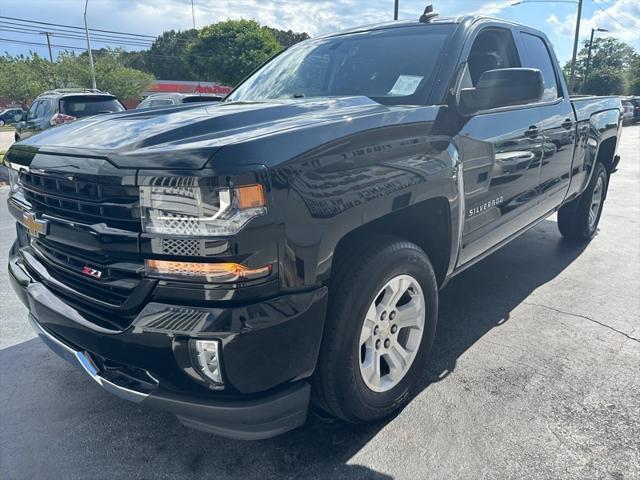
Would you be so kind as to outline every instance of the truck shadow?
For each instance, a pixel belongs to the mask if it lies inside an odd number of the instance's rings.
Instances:
[[[64,365],[37,340],[31,341],[0,351],[0,402],[3,419],[0,438],[4,468],[18,473],[15,478],[46,478],[52,473],[61,478],[104,478],[104,466],[109,464],[110,478],[144,477],[152,466],[154,478],[301,478],[318,477],[384,479],[392,478],[363,466],[347,463],[393,419],[370,425],[354,425],[324,419],[313,411],[306,426],[279,437],[261,442],[242,442],[223,439],[183,427],[170,415],[140,408],[110,396],[88,382],[80,373]],[[432,360],[417,390],[418,395],[454,371],[459,358],[489,331],[509,321],[510,313],[536,289],[555,278],[583,252],[585,246],[561,241],[554,221],[546,220],[498,252],[454,278],[441,293],[440,316]]]

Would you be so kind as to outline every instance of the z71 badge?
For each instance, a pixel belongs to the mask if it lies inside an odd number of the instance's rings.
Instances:
[[[492,200],[476,206],[468,210],[468,216],[471,217],[486,210],[490,208],[499,205],[504,201],[502,196]]]

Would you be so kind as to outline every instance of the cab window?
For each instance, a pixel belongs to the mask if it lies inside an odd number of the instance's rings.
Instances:
[[[475,87],[479,79],[483,73],[489,70],[508,68],[516,68],[521,66],[520,61],[511,31],[507,29],[497,28],[488,28],[479,33],[474,41],[467,59],[467,63],[461,85],[461,88],[466,88]]]
[[[543,98],[540,100],[544,102],[556,100],[560,95],[561,90],[558,85],[558,81],[550,54],[544,40],[540,37],[527,33],[521,32],[521,38],[525,52],[524,65],[526,67],[539,69],[542,74],[544,86]]]

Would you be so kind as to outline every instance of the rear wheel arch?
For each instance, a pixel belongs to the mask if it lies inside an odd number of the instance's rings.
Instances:
[[[604,139],[600,144],[597,151],[596,158],[596,162],[599,162],[603,164],[607,170],[610,175],[614,166],[614,157],[618,140],[618,136],[611,136],[611,137]]]

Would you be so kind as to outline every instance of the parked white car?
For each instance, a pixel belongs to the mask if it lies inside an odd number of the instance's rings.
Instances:
[[[634,119],[634,107],[633,103],[629,100],[622,100],[623,114],[623,125],[627,125],[633,123]]]

